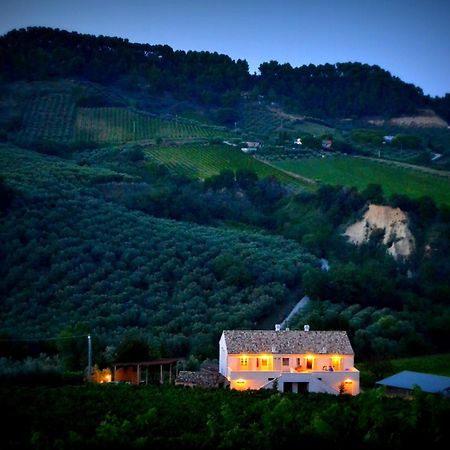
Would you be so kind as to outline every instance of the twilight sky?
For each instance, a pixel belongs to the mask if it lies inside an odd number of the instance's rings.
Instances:
[[[14,28],[30,26],[47,26],[98,35],[120,36],[134,42],[169,45],[175,49],[215,51],[248,61],[251,73],[257,71],[259,64],[265,61],[276,60],[281,63],[288,62],[292,65],[330,63],[354,61],[378,65],[404,80],[422,88],[425,94],[442,95],[450,91],[450,0],[127,0],[0,0],[0,35]]]

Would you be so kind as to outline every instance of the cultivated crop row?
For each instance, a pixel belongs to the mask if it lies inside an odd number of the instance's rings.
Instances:
[[[56,93],[43,96],[36,96],[31,99],[28,105],[25,113],[21,130],[19,133],[19,140],[25,143],[30,143],[38,141],[48,141],[65,143],[72,142],[73,138],[73,129],[75,121],[75,106],[70,94],[62,93]]]
[[[117,143],[161,138],[176,139],[204,138],[209,139],[223,136],[224,132],[212,127],[202,126],[179,119],[169,119],[151,116],[146,114],[123,108],[111,107],[104,107],[100,108],[78,108],[75,136],[77,141],[88,142]]]
[[[305,187],[303,183],[275,168],[271,167],[252,157],[243,153],[239,150],[228,146],[214,145],[183,145],[185,146],[163,147],[150,147],[146,149],[146,154],[149,159],[157,163],[165,166],[174,172],[202,179],[218,174],[221,170],[228,169],[235,171],[242,169],[246,169],[254,171],[261,178],[274,176],[281,182],[293,188],[297,189],[301,187]]]

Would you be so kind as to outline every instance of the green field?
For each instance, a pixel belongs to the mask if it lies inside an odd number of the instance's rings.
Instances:
[[[450,205],[450,179],[445,176],[441,176],[413,169],[370,160],[348,157],[328,157],[326,158],[315,158],[292,161],[273,161],[274,165],[281,168],[321,182],[336,185],[353,186],[360,190],[364,189],[370,183],[380,184],[383,188],[385,194],[390,195],[395,193],[409,196],[413,198],[419,198],[423,196],[429,196],[434,199],[436,203]]]
[[[436,374],[439,375],[450,376],[450,354],[441,354],[408,358],[396,359],[391,361],[395,373],[406,370]]]
[[[230,169],[235,171],[239,169],[250,169],[257,173],[260,178],[271,176],[275,176],[279,181],[295,189],[309,187],[302,182],[288,175],[257,160],[251,156],[245,154],[234,147],[222,145],[183,145],[185,146],[167,147],[147,147],[146,154],[149,159],[157,163],[165,166],[175,172],[202,179],[218,174],[221,170]]]

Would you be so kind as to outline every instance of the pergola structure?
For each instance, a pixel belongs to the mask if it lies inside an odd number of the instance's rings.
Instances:
[[[172,383],[172,378],[174,381],[178,373],[178,368],[177,364],[180,359],[176,358],[166,358],[152,361],[130,362],[122,362],[114,364],[113,377],[113,381],[118,382],[127,382],[138,385],[142,384],[146,385],[159,379],[159,383],[163,383],[168,369],[168,379],[169,383]],[[175,376],[172,377],[172,371],[175,367]]]

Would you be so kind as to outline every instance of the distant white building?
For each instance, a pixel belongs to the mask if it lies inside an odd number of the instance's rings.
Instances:
[[[383,142],[386,143],[390,144],[395,138],[395,136],[391,135],[385,135],[387,136],[383,136]]]
[[[244,146],[240,149],[245,153],[254,153],[260,149],[261,147],[261,143],[259,142],[246,141],[248,142],[244,142]]]
[[[346,393],[353,395],[359,394],[359,372],[354,366],[354,352],[345,331],[310,331],[306,326],[304,331],[280,331],[278,326],[275,331],[267,330],[224,330],[219,343],[220,351],[219,372],[227,378],[232,389],[240,390],[277,388],[280,392],[321,392],[333,394]]]

